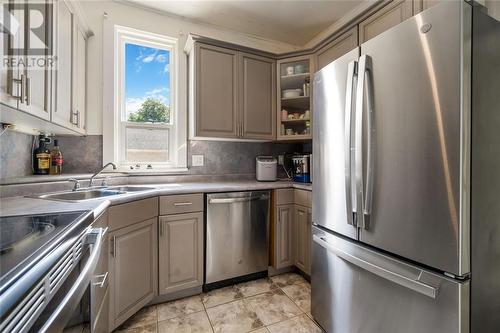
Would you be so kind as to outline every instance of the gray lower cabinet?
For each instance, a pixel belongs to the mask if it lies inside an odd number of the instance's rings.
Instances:
[[[100,308],[95,320],[94,319],[91,331],[93,333],[106,333],[110,332],[109,327],[109,288],[107,288]]]
[[[279,189],[274,192],[274,200],[275,208],[274,223],[272,231],[272,238],[273,250],[271,253],[271,264],[276,269],[281,269],[292,266],[295,266],[305,273],[310,274],[311,259],[312,227],[311,192],[306,190],[294,189]]]
[[[159,221],[159,294],[166,294],[203,285],[203,255],[204,251],[203,232],[203,212],[191,213],[179,214],[164,216],[160,216]]]
[[[279,269],[294,265],[294,204],[278,205],[277,208],[275,237],[275,247],[276,258],[275,265],[277,269]]]
[[[110,235],[110,254],[109,258],[110,272],[110,330],[112,330],[122,323],[145,305],[157,294],[158,278],[158,258],[157,217],[156,217],[113,231]]]
[[[96,219],[92,225],[93,228],[101,228],[104,230],[102,247],[98,261],[91,280],[90,293],[92,301],[90,311],[92,329],[91,332],[96,333],[108,333],[109,317],[109,263],[107,249],[109,248],[108,225],[108,212],[105,212]]]
[[[310,261],[311,235],[311,224],[310,209],[302,206],[296,205],[295,208],[295,252],[296,250],[295,259],[295,264],[299,269],[308,274],[310,274]]]

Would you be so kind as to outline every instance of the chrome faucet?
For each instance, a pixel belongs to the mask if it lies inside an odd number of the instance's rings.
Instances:
[[[93,175],[91,177],[89,181],[89,187],[92,187],[94,178],[101,173],[104,169],[110,165],[114,166],[113,167],[113,170],[117,170],[115,169],[117,168],[115,164],[111,162],[108,163],[101,168],[103,169],[101,169]]]

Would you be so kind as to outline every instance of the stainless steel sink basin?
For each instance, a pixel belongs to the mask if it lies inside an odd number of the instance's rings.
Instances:
[[[145,191],[154,189],[154,187],[140,186],[110,186],[112,187],[108,187],[107,190],[119,191],[128,192],[134,192]]]
[[[94,189],[92,190],[88,190],[65,192],[56,193],[41,195],[37,196],[37,198],[54,200],[67,201],[82,201],[100,198],[116,195],[127,193],[125,191],[102,189]]]

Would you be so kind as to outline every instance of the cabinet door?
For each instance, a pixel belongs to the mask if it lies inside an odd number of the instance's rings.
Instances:
[[[73,22],[73,61],[72,66],[73,70],[72,83],[73,90],[72,97],[72,123],[75,124],[77,131],[84,133],[86,125],[85,123],[86,119],[86,36],[76,21],[75,19]]]
[[[385,6],[363,21],[359,25],[359,43],[361,44],[370,39],[402,22],[412,16],[412,0],[396,0]]]
[[[240,72],[240,92],[239,96],[243,131],[242,135],[246,139],[257,139],[272,140],[275,138],[276,118],[275,62],[274,60],[267,58],[245,53],[240,53]]]
[[[13,108],[18,108],[19,97],[21,93],[20,74],[18,67],[15,66],[10,69],[6,66],[0,66],[0,102]],[[10,54],[9,58],[18,63],[19,56],[13,56],[23,41],[23,35],[19,33],[13,35],[5,33],[2,38],[0,48],[3,56],[5,54]],[[13,14],[16,19],[20,22],[22,22],[21,17],[21,11],[14,11]],[[6,4],[8,3],[9,7],[14,7],[14,0],[8,0]],[[6,110],[1,112],[11,112]]]
[[[157,291],[157,217],[152,219],[124,228],[118,230],[110,234],[111,239],[110,260],[110,285],[111,289],[110,308],[110,325],[113,329],[122,323],[145,305],[153,298]]]
[[[329,43],[316,52],[316,71],[318,71],[327,65],[341,56],[352,50],[358,46],[358,27],[356,26],[351,29]]]
[[[45,54],[45,66],[29,67],[25,68],[24,72],[27,78],[26,87],[26,103],[19,103],[19,108],[33,115],[46,120],[50,120],[51,88],[51,79],[53,71],[49,66],[49,57]],[[51,7],[49,3],[44,6],[40,6],[40,3],[34,2],[26,2],[27,10],[41,11],[44,19],[46,23],[37,28],[37,32],[38,40],[25,38],[24,45],[28,59],[27,63],[31,63],[35,58],[38,64],[43,63],[39,54],[40,50],[36,47],[42,43],[49,47],[52,43],[52,31],[53,13],[49,11]],[[36,18],[32,15],[26,15],[29,19],[24,21],[25,25],[25,36],[32,36],[26,32],[33,26],[37,26],[38,22],[29,21]]]
[[[195,46],[195,63],[194,76],[195,84],[194,99],[196,114],[196,136],[203,137],[237,138],[239,131],[238,107],[237,100],[238,91],[237,87],[238,83],[238,61],[237,52],[232,50],[198,43]]]
[[[308,241],[309,237],[308,219],[309,219],[308,213],[308,209],[304,207],[300,206],[295,206],[295,262],[296,266],[304,272],[308,271],[309,259],[308,257],[309,249],[308,250],[309,243]]]
[[[305,270],[306,268],[305,273],[310,275],[311,273],[311,266],[312,246],[312,210],[310,207],[307,211],[307,237],[306,246],[307,252]]]
[[[278,269],[290,266],[294,264],[294,255],[293,251],[294,235],[294,207],[293,203],[288,205],[281,205],[277,207],[276,231],[275,236],[276,252],[276,268]]]
[[[414,0],[414,4],[413,9],[414,7],[414,12],[413,14],[415,15],[441,2],[446,1],[444,0]]]
[[[57,9],[57,19],[56,26],[57,40],[56,49],[58,59],[56,77],[56,90],[54,94],[55,98],[54,108],[52,111],[52,122],[69,128],[73,127],[71,110],[72,112],[72,42],[73,20],[73,14],[65,1],[59,1],[56,3]]]
[[[176,291],[203,285],[203,212],[199,213],[190,213],[166,216],[160,217],[159,224],[160,231],[159,244],[159,294],[167,294]]]

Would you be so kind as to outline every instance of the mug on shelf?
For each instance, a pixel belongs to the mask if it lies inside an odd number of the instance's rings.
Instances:
[[[294,67],[292,66],[288,66],[286,69],[286,74],[289,75],[293,75],[294,73]]]

